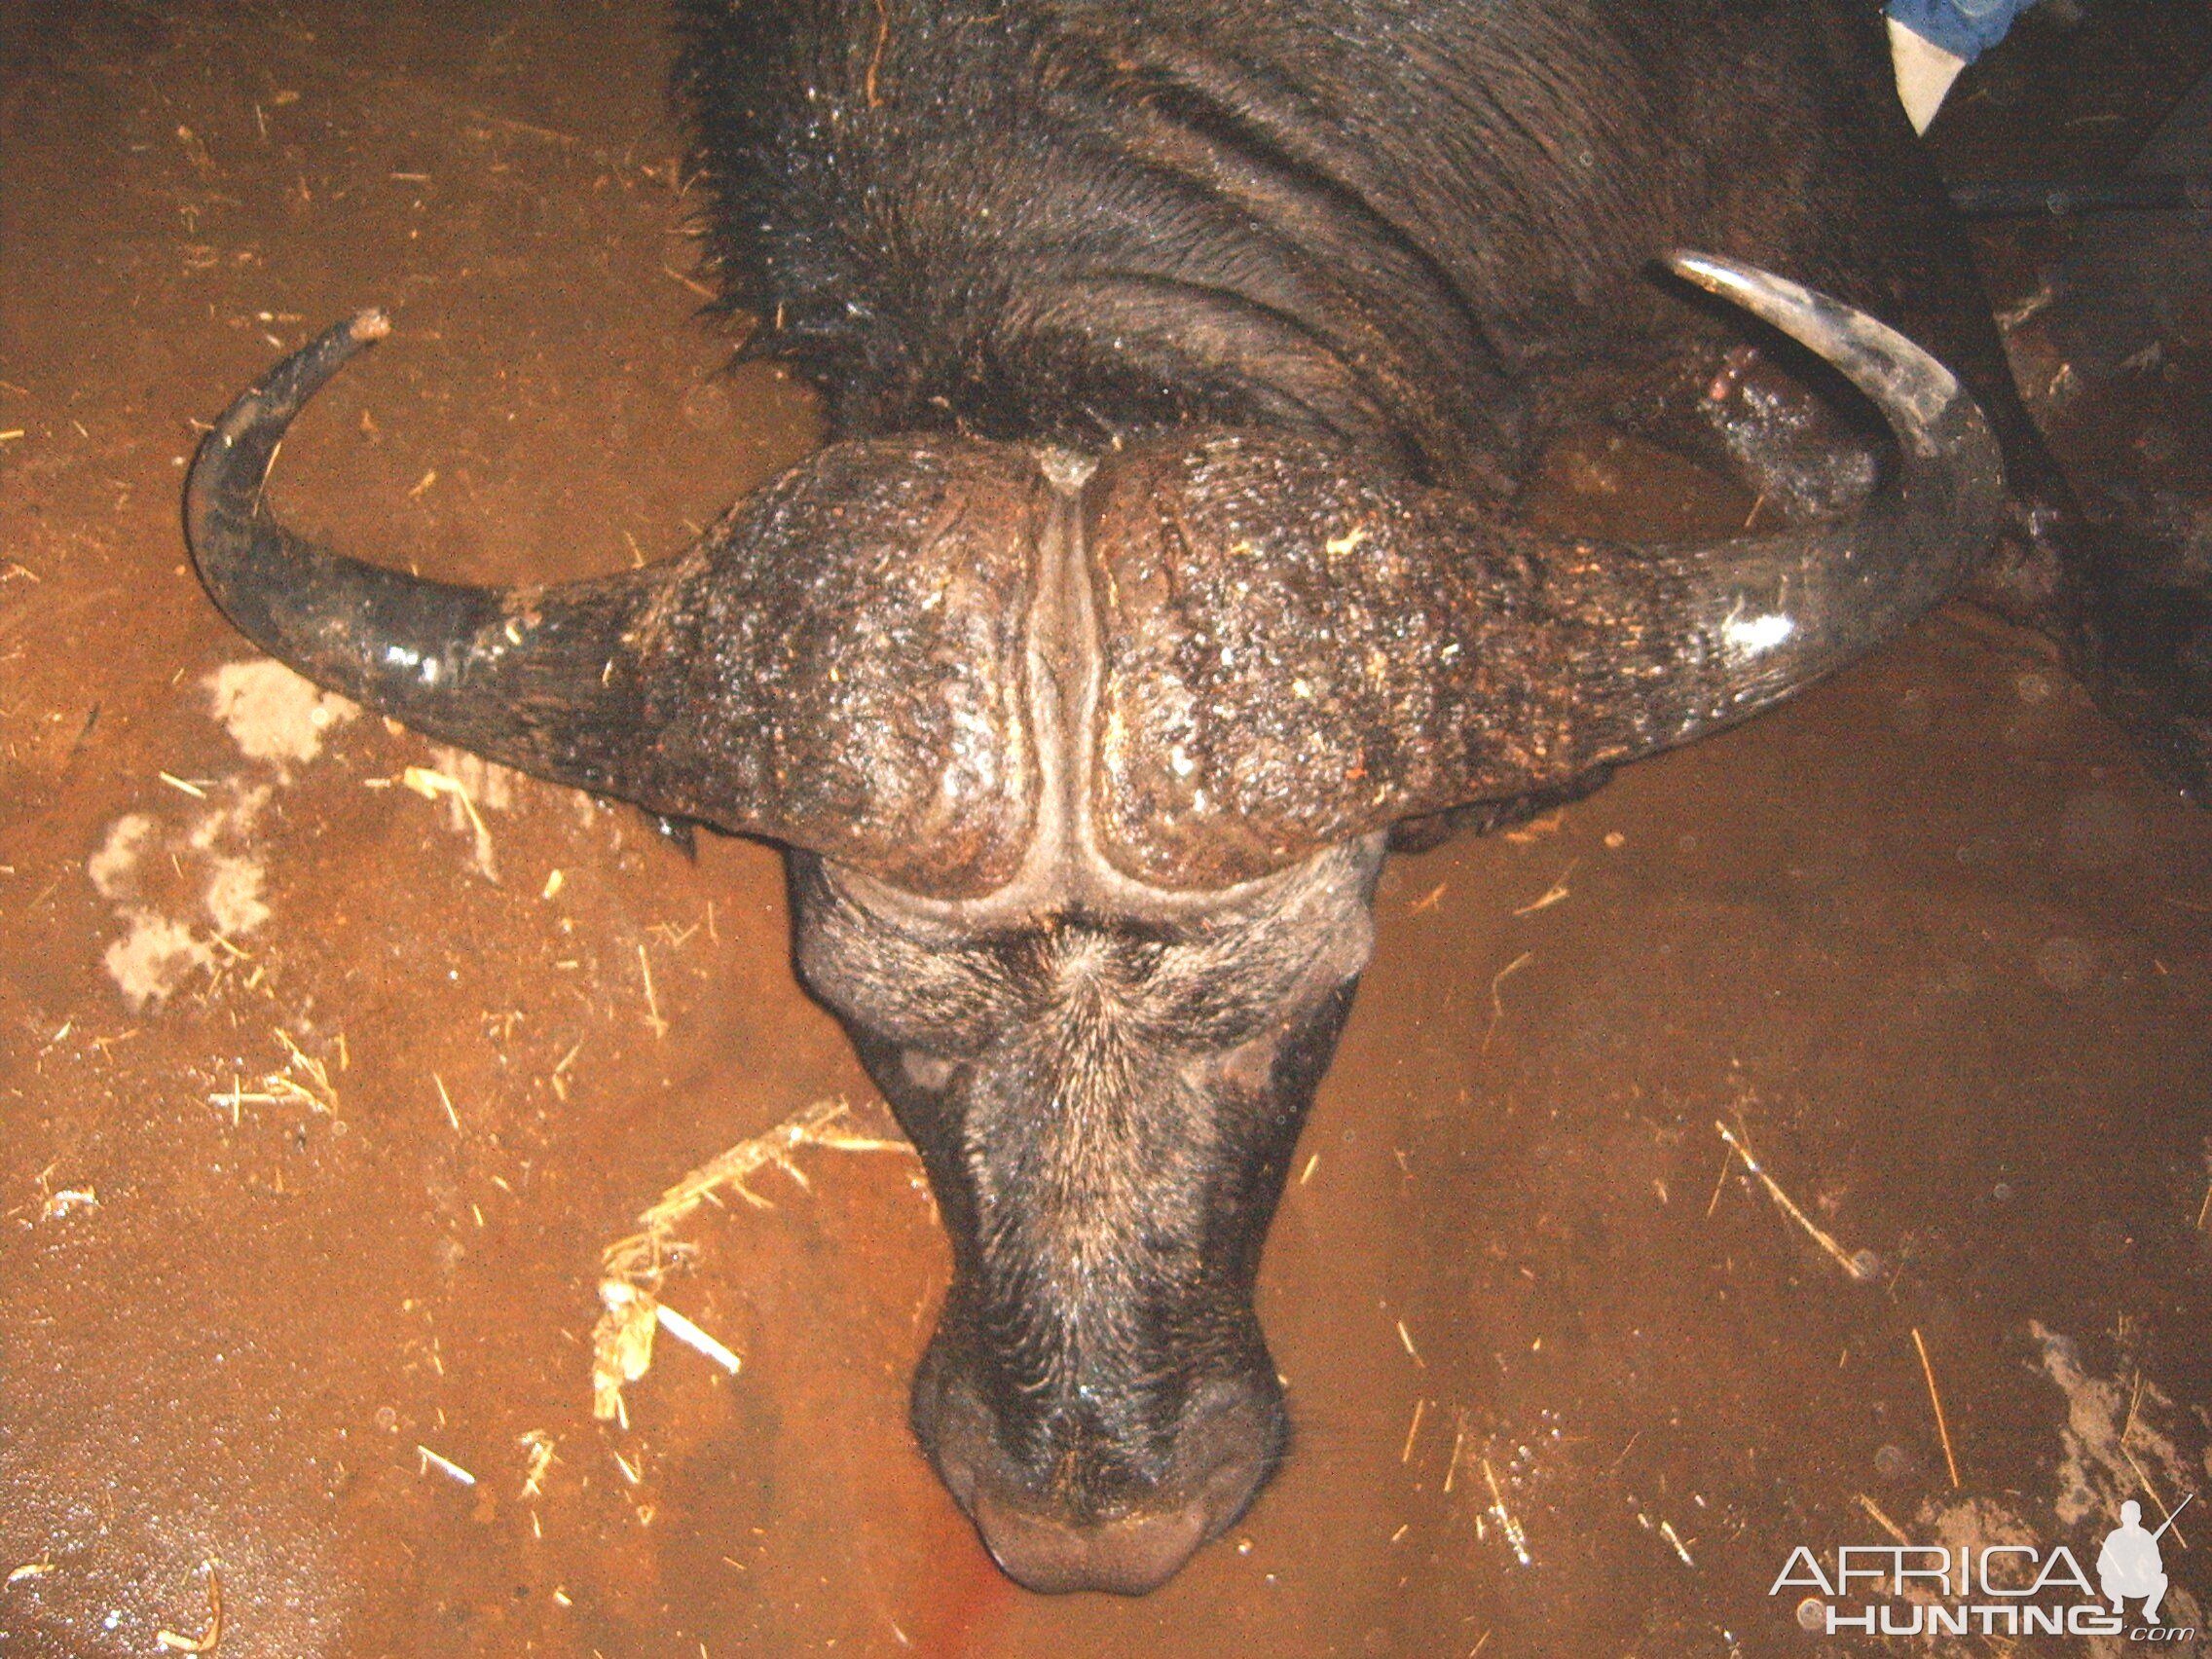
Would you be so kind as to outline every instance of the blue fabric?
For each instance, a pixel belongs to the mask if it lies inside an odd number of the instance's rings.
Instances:
[[[2004,37],[2016,17],[2037,0],[1889,0],[1887,14],[1904,27],[1970,63]]]

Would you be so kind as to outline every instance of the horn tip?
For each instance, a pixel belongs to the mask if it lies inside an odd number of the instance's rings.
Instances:
[[[1721,256],[1686,249],[1675,249],[1666,254],[1660,262],[1670,271],[1709,292],[1728,297],[1774,286],[1780,279],[1754,267]]]

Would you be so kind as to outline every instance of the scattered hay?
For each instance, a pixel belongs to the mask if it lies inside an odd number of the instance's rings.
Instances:
[[[544,1430],[531,1430],[520,1436],[518,1442],[527,1456],[525,1477],[520,1495],[525,1500],[535,1499],[542,1494],[545,1480],[553,1464],[557,1460],[555,1439]]]
[[[478,1477],[463,1466],[424,1445],[418,1443],[415,1449],[419,1456],[419,1473],[426,1474],[433,1468],[457,1484],[470,1488],[478,1486]]]
[[[779,1168],[803,1190],[811,1186],[793,1155],[806,1147],[852,1153],[911,1153],[908,1142],[856,1132],[846,1101],[830,1098],[809,1106],[771,1129],[732,1147],[678,1182],[639,1218],[640,1231],[609,1245],[603,1254],[600,1293],[603,1310],[593,1333],[593,1410],[596,1419],[628,1423],[622,1389],[649,1372],[655,1330],[663,1327],[734,1374],[739,1357],[692,1323],[659,1305],[659,1293],[669,1268],[689,1255],[677,1231],[702,1205],[729,1191],[756,1209],[774,1206],[748,1184],[766,1167]]]
[[[277,1025],[272,1031],[288,1055],[285,1066],[261,1077],[258,1088],[246,1089],[241,1079],[235,1075],[230,1088],[211,1091],[205,1096],[210,1105],[228,1108],[235,1126],[241,1119],[243,1105],[294,1104],[335,1119],[339,1114],[340,1098],[325,1062],[304,1052],[286,1030]],[[343,1033],[339,1040],[343,1051]]]
[[[1835,1239],[1811,1220],[1752,1155],[1747,1144],[1724,1124],[1715,1121],[1716,1131],[1729,1150],[1728,1159],[1741,1161],[1746,1169],[1760,1181],[1779,1209],[1807,1234],[1818,1246],[1853,1280],[1868,1282],[1879,1272],[1879,1259],[1871,1251],[1845,1252]],[[1723,1185],[1731,1163],[1725,1159],[1720,1181]],[[1720,1184],[1716,1184],[1714,1202],[1716,1206]],[[1930,1386],[1933,1395],[1934,1382],[1931,1374]],[[1709,1205],[1709,1217],[1714,1205]]]
[[[1525,1530],[1521,1523],[1507,1508],[1502,1491],[1488,1456],[1479,1461],[1493,1500],[1490,1512],[1497,1521],[1519,1565],[1525,1568],[1533,1566]]]
[[[1534,960],[1533,951],[1523,951],[1494,975],[1491,980],[1490,995],[1493,1013],[1481,1046],[1481,1052],[1488,1053],[1493,1038],[1505,1015],[1505,1009],[1499,993],[1503,982]]]
[[[499,883],[493,839],[477,806],[477,793],[462,777],[431,768],[412,765],[405,767],[398,781],[401,786],[428,800],[446,799],[455,829],[464,825],[473,831],[472,863],[484,879],[496,885]]]
[[[157,1632],[157,1643],[166,1651],[193,1654],[207,1654],[217,1650],[223,1632],[223,1606],[219,1567],[215,1561],[207,1560],[201,1565],[206,1579],[207,1624],[200,1637],[185,1636],[164,1627]]]
[[[1920,1330],[1913,1326],[1911,1335],[1925,1378],[1944,1456],[1952,1489],[1957,1491],[1961,1486],[1957,1463],[1931,1360]]]
[[[1515,918],[1525,918],[1565,901],[1570,897],[1569,879],[1579,865],[1580,859],[1569,861],[1550,887],[1540,896],[1527,904],[1514,909],[1511,913]]]

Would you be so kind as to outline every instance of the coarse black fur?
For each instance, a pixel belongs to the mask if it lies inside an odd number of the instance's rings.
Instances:
[[[750,350],[789,357],[824,389],[839,433],[957,424],[987,434],[1094,447],[1186,420],[1313,432],[1444,485],[1511,480],[1559,421],[1655,386],[1720,334],[1711,314],[1651,281],[1650,262],[1669,246],[1710,246],[1822,288],[1898,326],[1965,378],[2019,467],[2047,466],[2012,387],[1965,246],[1890,89],[1877,13],[1823,0],[1672,0],[1666,5],[1325,0],[1291,7],[1222,3],[981,5],[823,0],[768,5],[694,0],[682,7],[678,86],[699,140],[694,166],[715,203],[703,226],[727,303],[763,319]]]
[[[683,1],[677,86],[698,140],[693,164],[714,203],[703,224],[727,305],[763,319],[747,350],[790,358],[821,387],[840,433],[934,426],[1095,447],[1189,420],[1315,433],[1414,479],[1508,496],[1541,442],[1571,420],[1607,419],[1738,469],[1774,508],[1838,510],[1872,474],[1835,446],[1866,455],[1879,427],[1845,392],[1842,424],[1747,394],[1726,368],[1742,320],[1651,278],[1651,260],[1667,246],[1710,247],[1861,306],[1924,346],[1961,377],[1999,434],[2016,505],[2015,527],[1979,575],[1976,597],[2051,634],[2155,769],[2192,793],[2212,788],[2212,606],[2087,527],[2018,397],[1964,237],[1896,97],[1878,8],[1856,0],[1352,0],[1000,4],[900,0]],[[1757,335],[1758,349],[1826,396],[1840,389],[1807,355]]]

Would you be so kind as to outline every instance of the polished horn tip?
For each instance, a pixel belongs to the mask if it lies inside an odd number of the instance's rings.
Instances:
[[[1660,262],[1682,278],[1731,303],[1791,338],[1826,360],[1879,406],[1902,445],[1916,455],[1932,454],[1937,427],[1972,428],[1976,467],[1990,471],[1997,463],[1978,412],[1952,373],[1909,339],[1849,304],[1751,265],[1721,256],[1677,248]]]
[[[257,385],[234,401],[202,443],[187,481],[184,502],[188,542],[205,576],[227,520],[235,531],[260,513],[259,490],[287,425],[307,400],[351,357],[390,334],[390,316],[381,308],[368,308],[329,327],[305,346],[276,362]],[[210,578],[210,590],[236,621],[219,579]],[[248,626],[245,631],[257,640],[263,637]]]
[[[1766,289],[1781,288],[1795,297],[1806,297],[1807,291],[1795,284],[1751,266],[1718,256],[1677,248],[1664,256],[1661,263],[1674,273],[1712,292],[1730,296]]]

